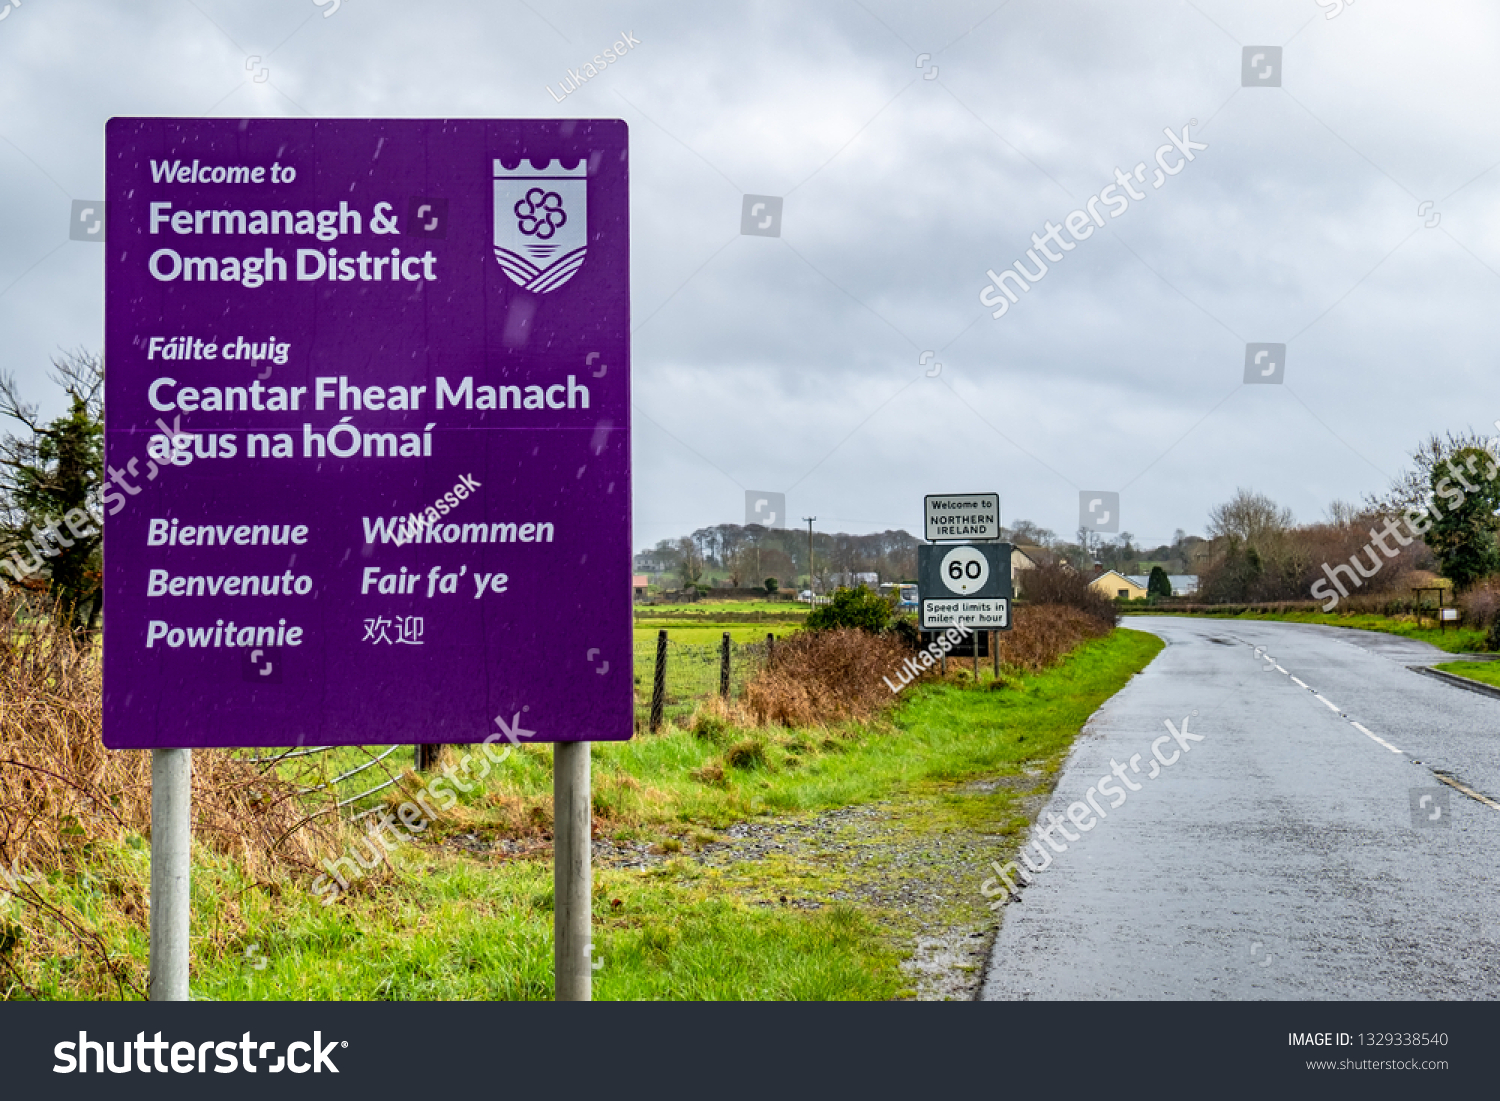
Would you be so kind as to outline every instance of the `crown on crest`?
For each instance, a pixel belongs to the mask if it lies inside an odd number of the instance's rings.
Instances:
[[[501,159],[495,158],[493,162],[493,173],[495,179],[508,178],[518,179],[533,178],[553,178],[564,177],[585,178],[587,174],[587,159],[581,157],[574,168],[564,168],[561,161],[556,159],[547,161],[544,166],[538,167],[535,161],[523,158],[516,168],[506,168]]]

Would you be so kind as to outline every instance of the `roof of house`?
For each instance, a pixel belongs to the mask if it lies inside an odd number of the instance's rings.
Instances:
[[[1112,576],[1135,585],[1141,588],[1146,588],[1145,578],[1136,578],[1121,574],[1117,571],[1111,569],[1103,573],[1092,579],[1090,583],[1092,585]]]
[[[1196,591],[1199,579],[1196,575],[1172,575],[1167,575],[1169,584],[1174,593]],[[1149,587],[1149,575],[1123,575],[1143,588]]]

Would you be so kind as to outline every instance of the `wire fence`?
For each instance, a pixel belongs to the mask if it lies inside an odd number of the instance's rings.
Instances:
[[[667,630],[667,645],[663,703],[663,720],[680,722],[690,717],[699,703],[721,694],[724,657],[722,641],[716,645],[675,641]],[[659,635],[655,633],[634,640],[634,670],[636,730],[646,730],[650,723],[659,641]],[[764,668],[774,642],[760,641],[729,642],[728,667],[728,697],[735,698],[742,695],[746,685]]]
[[[229,751],[234,755],[267,771],[274,770],[279,777],[298,785],[301,794],[314,806],[325,804],[321,813],[346,813],[351,818],[359,818],[382,805],[374,797],[399,782],[414,761],[414,747],[409,745],[386,746],[347,746],[295,747],[279,752],[262,749]]]
[[[321,813],[338,813],[352,821],[377,811],[384,801],[376,797],[399,782],[413,768],[415,747],[411,745],[383,746],[327,746],[293,747],[283,750],[251,749],[230,751],[243,760],[296,784],[311,804],[327,804]],[[685,723],[700,703],[726,692],[731,699],[742,695],[747,684],[764,669],[774,645],[774,633],[767,633],[770,640],[728,641],[727,682],[725,676],[725,641],[709,644],[674,640],[668,630],[662,721]],[[658,632],[638,636],[634,643],[635,728],[641,732],[649,728],[658,652]],[[702,637],[702,629],[695,629],[693,637]]]

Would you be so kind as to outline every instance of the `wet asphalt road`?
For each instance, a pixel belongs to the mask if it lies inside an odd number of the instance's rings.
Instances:
[[[1005,908],[981,996],[985,999],[1495,999],[1500,995],[1500,812],[1438,782],[1435,769],[1500,804],[1500,702],[1407,670],[1407,666],[1455,659],[1422,643],[1372,633],[1292,624],[1131,617],[1124,625],[1157,634],[1169,643],[1153,663],[1101,709],[1077,742],[1047,807],[1078,840],[1054,830],[1050,866],[1031,848],[1035,879]],[[1087,833],[1065,820],[1070,803],[1086,800],[1089,787],[1107,817],[1077,811]],[[1137,791],[1112,778],[1108,787],[1126,795],[1122,804],[1096,786],[1118,761]],[[1165,736],[1160,755],[1175,762],[1149,778],[1153,742]],[[1183,753],[1163,721],[1180,727],[1186,715],[1190,735]],[[1423,793],[1436,796],[1414,813]]]

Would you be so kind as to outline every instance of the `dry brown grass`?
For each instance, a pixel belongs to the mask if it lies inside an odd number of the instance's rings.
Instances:
[[[1467,626],[1483,628],[1491,628],[1500,618],[1500,578],[1490,577],[1480,582],[1459,598],[1457,602],[1463,610],[1464,621]],[[1432,602],[1432,595],[1428,594],[1427,601]],[[1451,602],[1452,593],[1448,594]]]
[[[122,840],[128,834],[150,834],[151,757],[147,751],[108,751],[102,744],[101,669],[97,649],[80,647],[31,607],[9,594],[0,598],[0,858],[45,871],[77,872],[79,847],[89,842]],[[193,757],[193,832],[195,840],[240,860],[251,877],[288,867],[311,869],[331,838],[316,811],[313,818],[293,785],[278,778],[267,765],[256,765],[216,750],[199,750]]]
[[[151,756],[146,751],[111,751],[102,745],[101,667],[97,647],[77,644],[67,631],[59,631],[36,596],[13,590],[0,596],[0,864],[42,880],[53,872],[68,878],[99,871],[106,848],[150,836]],[[195,841],[237,861],[249,879],[275,881],[292,869],[313,870],[318,857],[334,849],[339,826],[333,813],[309,808],[295,786],[277,777],[268,765],[256,765],[216,750],[200,750],[193,757],[193,833]],[[140,978],[111,956],[95,926],[34,884],[20,883],[11,896],[25,909],[29,951],[59,951],[69,940],[77,953],[92,957],[122,995],[128,987],[139,993]],[[144,928],[148,919],[144,885],[125,877],[111,882],[112,916]],[[25,986],[11,952],[0,952],[0,964]]]
[[[1002,667],[1016,672],[1039,672],[1053,666],[1080,643],[1109,634],[1113,625],[1073,607],[1054,605],[1029,605],[1017,610],[1012,631],[1000,632],[999,658]]]
[[[759,726],[808,727],[874,719],[899,701],[883,678],[895,677],[904,660],[915,653],[893,635],[877,636],[855,629],[800,632],[777,644],[771,664],[749,682],[740,700],[725,701],[715,697],[698,704],[690,724],[697,737],[722,745],[736,729]],[[1053,666],[1081,642],[1109,634],[1113,625],[1071,606],[1034,605],[1018,610],[1013,630],[998,635],[1001,667],[1013,673],[1038,672]],[[967,680],[970,658],[952,657],[946,666],[949,680]],[[935,665],[924,677],[939,678],[939,669]]]
[[[799,727],[873,718],[893,705],[896,699],[882,678],[894,674],[910,651],[892,636],[876,636],[850,627],[832,630],[800,632],[783,641],[779,639],[770,663],[747,685],[740,705],[756,725]]]

